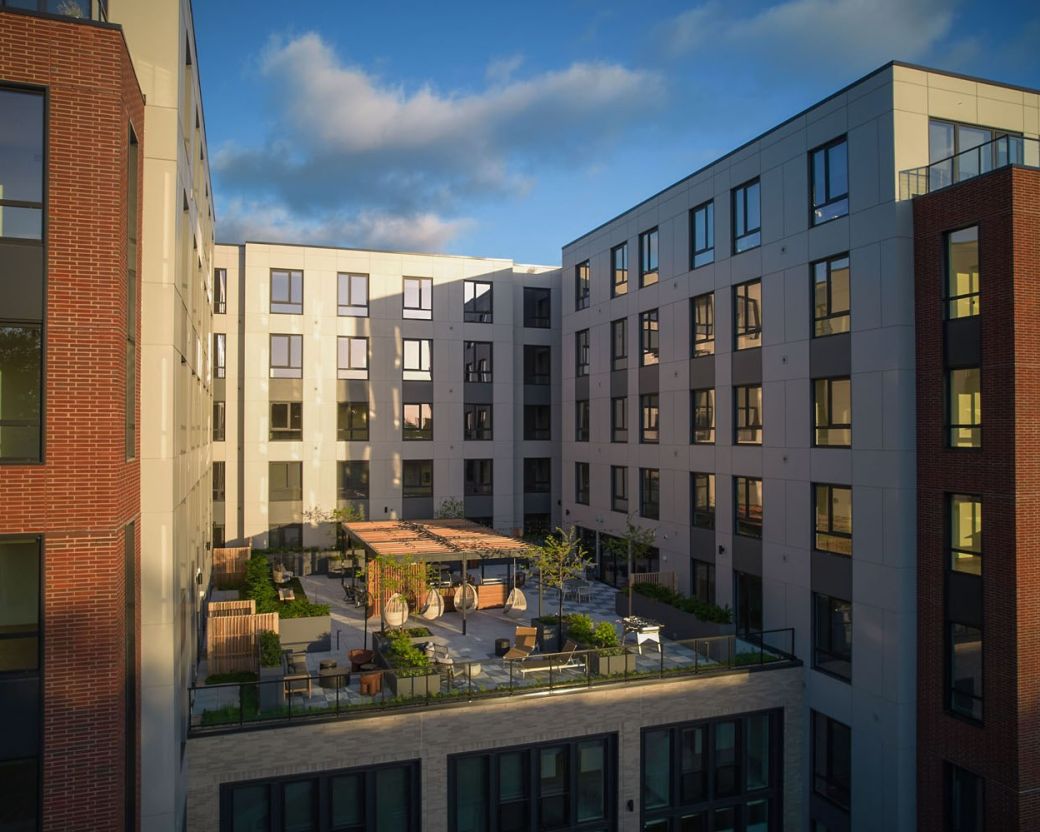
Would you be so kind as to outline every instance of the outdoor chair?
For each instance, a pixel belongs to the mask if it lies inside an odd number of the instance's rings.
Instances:
[[[578,603],[591,603],[591,586],[588,581],[582,581],[577,585],[576,592],[576,599]]]
[[[558,654],[531,657],[517,662],[516,667],[522,674],[537,672],[562,671],[562,670],[584,668],[584,661],[574,655],[577,649],[577,644],[569,639],[565,644],[562,652]]]
[[[537,629],[533,627],[517,626],[515,632],[514,641],[514,645],[502,658],[507,661],[523,660],[530,656],[535,649],[537,636]]]

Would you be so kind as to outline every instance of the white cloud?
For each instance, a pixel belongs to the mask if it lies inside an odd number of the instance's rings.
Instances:
[[[505,84],[511,80],[524,61],[524,56],[520,54],[514,54],[490,62],[485,71],[485,79],[492,84]]]

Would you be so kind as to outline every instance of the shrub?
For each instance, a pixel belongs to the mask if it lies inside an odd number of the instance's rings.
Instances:
[[[732,615],[730,608],[708,603],[692,597],[685,596],[662,585],[645,583],[635,583],[633,590],[644,596],[670,605],[682,611],[695,615],[699,620],[712,623],[727,624],[731,623]]]
[[[262,667],[275,667],[280,665],[282,652],[280,640],[280,636],[276,632],[265,630],[260,633],[260,663]]]
[[[412,644],[406,632],[399,630],[385,633],[386,649],[384,656],[395,669],[424,669],[429,667],[430,662],[424,651],[417,646]]]
[[[315,604],[309,601],[298,579],[293,577],[289,585],[296,598],[292,601],[283,602],[279,600],[277,590],[274,584],[271,565],[266,556],[254,552],[246,567],[244,598],[254,600],[257,613],[277,612],[280,618],[296,618],[329,615],[329,606],[325,604]]]
[[[600,649],[607,649],[620,647],[620,641],[615,628],[609,621],[601,621],[596,626],[593,633],[593,644]]]

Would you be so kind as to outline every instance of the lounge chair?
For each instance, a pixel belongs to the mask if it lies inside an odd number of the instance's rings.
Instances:
[[[512,661],[527,659],[535,649],[537,636],[537,629],[534,627],[517,626],[515,631],[514,642],[514,646],[504,654],[503,659],[507,661]]]
[[[516,668],[522,674],[537,672],[562,671],[568,669],[576,669],[585,667],[584,661],[574,655],[577,649],[577,644],[569,639],[565,644],[562,653],[531,657],[517,662]]]

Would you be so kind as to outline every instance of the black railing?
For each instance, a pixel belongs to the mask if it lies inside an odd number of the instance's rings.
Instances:
[[[1010,165],[1018,165],[1040,169],[1040,140],[1006,135],[995,139],[933,163],[900,172],[900,199],[906,199],[936,191],[957,183],[971,179],[993,170]]]

